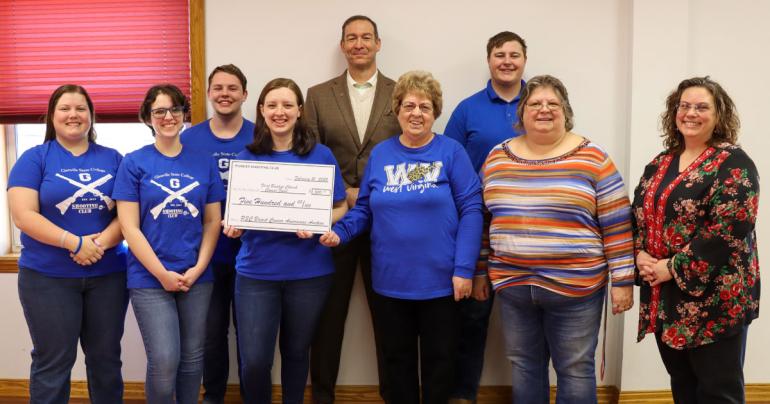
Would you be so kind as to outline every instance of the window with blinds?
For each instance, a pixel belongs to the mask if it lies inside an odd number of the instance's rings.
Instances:
[[[98,122],[136,121],[138,108],[147,89],[156,83],[173,83],[191,97],[190,21],[188,0],[77,0],[1,0],[0,5],[0,123],[31,123],[40,122],[45,113],[49,96],[57,86],[67,83],[80,84],[86,88],[94,101]]]

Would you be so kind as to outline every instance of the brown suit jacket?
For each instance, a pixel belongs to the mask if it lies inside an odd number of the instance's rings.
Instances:
[[[371,150],[376,144],[390,137],[401,133],[401,129],[391,107],[391,98],[395,82],[378,72],[377,84],[370,116],[363,141],[359,139],[347,86],[347,71],[342,75],[308,89],[303,116],[310,131],[325,145],[330,148],[337,160],[347,187],[359,187]]]

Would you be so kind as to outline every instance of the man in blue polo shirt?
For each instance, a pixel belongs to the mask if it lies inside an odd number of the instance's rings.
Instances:
[[[518,120],[516,112],[518,106],[520,93],[525,84],[522,78],[526,63],[526,44],[523,38],[513,32],[503,31],[490,38],[486,46],[490,78],[485,88],[460,102],[451,115],[444,134],[460,142],[468,153],[475,170],[479,172],[490,150],[495,146],[510,138],[520,135],[513,127]],[[482,371],[488,324],[493,302],[493,298],[485,268],[479,269],[474,277],[472,299],[460,300],[460,322],[461,326],[460,343],[456,366],[455,386],[450,403],[475,403]],[[488,240],[483,240],[481,249],[488,248]],[[489,226],[489,222],[485,220],[485,228]]]
[[[214,112],[213,117],[182,132],[181,139],[184,147],[200,150],[212,155],[215,160],[226,189],[228,185],[229,162],[253,140],[254,123],[242,117],[242,105],[247,99],[247,81],[245,76],[237,66],[230,64],[216,67],[208,77],[207,96]],[[203,402],[207,404],[223,403],[227,385],[229,366],[229,352],[228,335],[233,296],[235,258],[240,247],[240,240],[222,236],[218,241],[214,255],[211,260],[214,273],[214,285],[207,317],[203,380],[204,391]]]

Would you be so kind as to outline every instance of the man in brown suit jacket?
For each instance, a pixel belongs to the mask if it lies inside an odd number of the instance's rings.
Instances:
[[[397,119],[391,108],[391,96],[395,82],[379,73],[376,66],[376,55],[381,46],[376,23],[366,16],[356,15],[349,18],[343,23],[340,47],[348,63],[348,69],[342,75],[312,87],[308,91],[304,108],[306,125],[314,132],[321,142],[330,148],[338,161],[346,187],[348,206],[354,207],[361,179],[372,148],[378,143],[401,132]],[[357,266],[360,264],[368,302],[371,309],[371,257],[369,235],[365,234],[347,244],[333,249],[336,269],[334,282],[323,311],[311,350],[311,375],[314,403],[333,403],[346,317]],[[375,325],[375,343],[377,347],[378,371],[381,376],[381,358]],[[380,383],[380,394],[384,399],[387,388]],[[373,324],[377,320],[372,316]]]

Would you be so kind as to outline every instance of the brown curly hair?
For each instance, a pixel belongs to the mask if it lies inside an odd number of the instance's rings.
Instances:
[[[711,137],[707,142],[710,147],[726,142],[732,144],[736,144],[740,126],[740,122],[734,102],[720,84],[706,76],[687,79],[680,82],[676,90],[669,94],[666,100],[666,109],[661,115],[661,130],[665,148],[670,152],[679,153],[684,150],[683,137],[676,125],[676,117],[682,94],[687,89],[693,87],[703,87],[713,96],[716,116],[716,124]]]

